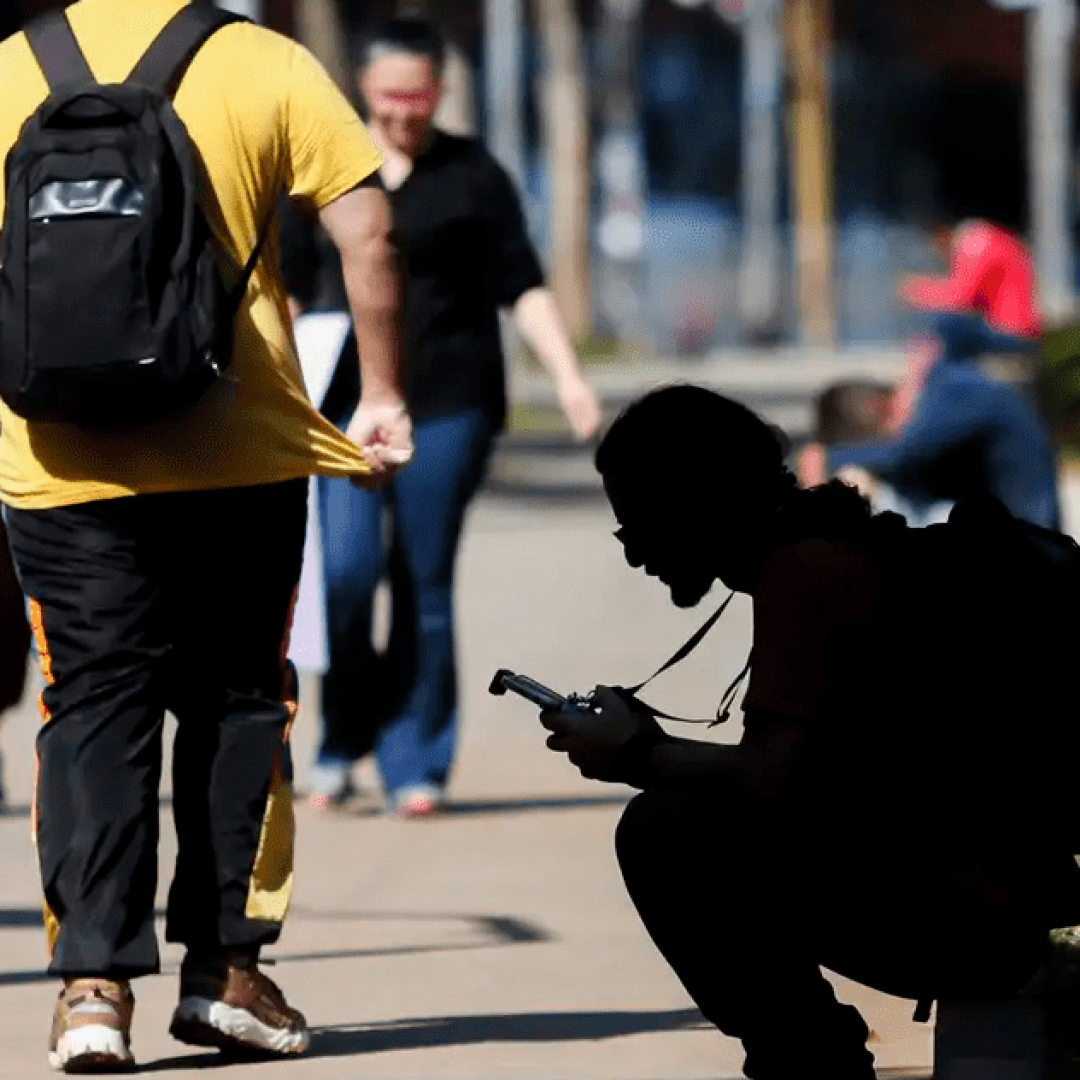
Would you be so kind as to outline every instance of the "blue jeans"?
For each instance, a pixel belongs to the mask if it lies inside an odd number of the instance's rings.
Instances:
[[[475,409],[416,423],[414,460],[380,491],[365,491],[345,479],[319,479],[318,492],[323,545],[329,666],[322,683],[322,728],[318,759],[320,765],[351,763],[373,750],[388,793],[420,782],[443,787],[450,771],[456,742],[457,696],[453,614],[453,571],[466,508],[481,482],[496,429],[485,414]],[[387,649],[377,652],[372,639],[374,594],[382,577],[389,579],[392,615]]]

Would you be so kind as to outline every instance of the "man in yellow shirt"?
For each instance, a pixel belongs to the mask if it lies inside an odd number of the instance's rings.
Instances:
[[[226,266],[243,266],[281,194],[314,207],[339,250],[360,345],[364,401],[345,435],[324,420],[307,399],[291,333],[273,229],[240,306],[232,365],[195,405],[170,417],[120,431],[25,421],[0,404],[0,492],[20,581],[28,597],[44,674],[35,826],[52,948],[50,972],[63,978],[49,1053],[53,1066],[73,1073],[130,1067],[131,978],[159,970],[153,917],[163,721],[167,708],[178,718],[173,767],[178,859],[169,899],[167,937],[188,947],[171,1032],[188,1043],[296,1054],[309,1043],[305,1021],[257,966],[259,947],[278,938],[292,882],[292,820],[288,734],[296,700],[282,659],[305,531],[306,478],[315,473],[371,484],[390,477],[412,455],[411,424],[400,392],[397,355],[397,292],[386,195],[376,179],[380,158],[358,117],[315,60],[297,44],[255,25],[239,22],[218,30],[196,54],[173,99],[204,166],[203,208]],[[81,0],[66,10],[71,27],[98,82],[121,82],[186,0]],[[50,92],[24,34],[0,42],[0,155],[7,156],[26,120]]]

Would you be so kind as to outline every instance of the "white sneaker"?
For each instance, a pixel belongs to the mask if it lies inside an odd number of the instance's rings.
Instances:
[[[170,1032],[177,1040],[193,1045],[216,1047],[231,1054],[290,1056],[305,1053],[311,1039],[303,1015],[289,1005],[279,987],[259,970],[255,962],[238,963],[223,955],[199,959],[186,957],[181,969],[180,999],[171,1021]]]
[[[69,980],[61,992],[55,1008],[49,1047],[49,1063],[53,1069],[67,1073],[105,1073],[127,1071],[135,1065],[130,1048],[130,1032],[135,999],[128,983],[96,978]]]

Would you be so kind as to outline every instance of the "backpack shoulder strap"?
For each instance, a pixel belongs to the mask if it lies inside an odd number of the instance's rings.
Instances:
[[[169,21],[138,62],[126,81],[156,90],[170,98],[174,95],[195,55],[207,40],[221,28],[235,22],[250,21],[241,16],[206,4],[192,3],[184,7]]]
[[[48,13],[30,23],[24,30],[31,49],[52,91],[66,84],[96,81],[63,9]]]

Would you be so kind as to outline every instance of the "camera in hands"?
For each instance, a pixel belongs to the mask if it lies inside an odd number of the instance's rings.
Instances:
[[[508,669],[498,669],[489,687],[489,692],[498,696],[505,695],[509,690],[545,710],[559,710],[576,709],[587,712],[591,709],[591,696],[574,693],[564,696],[532,678],[512,672]]]

